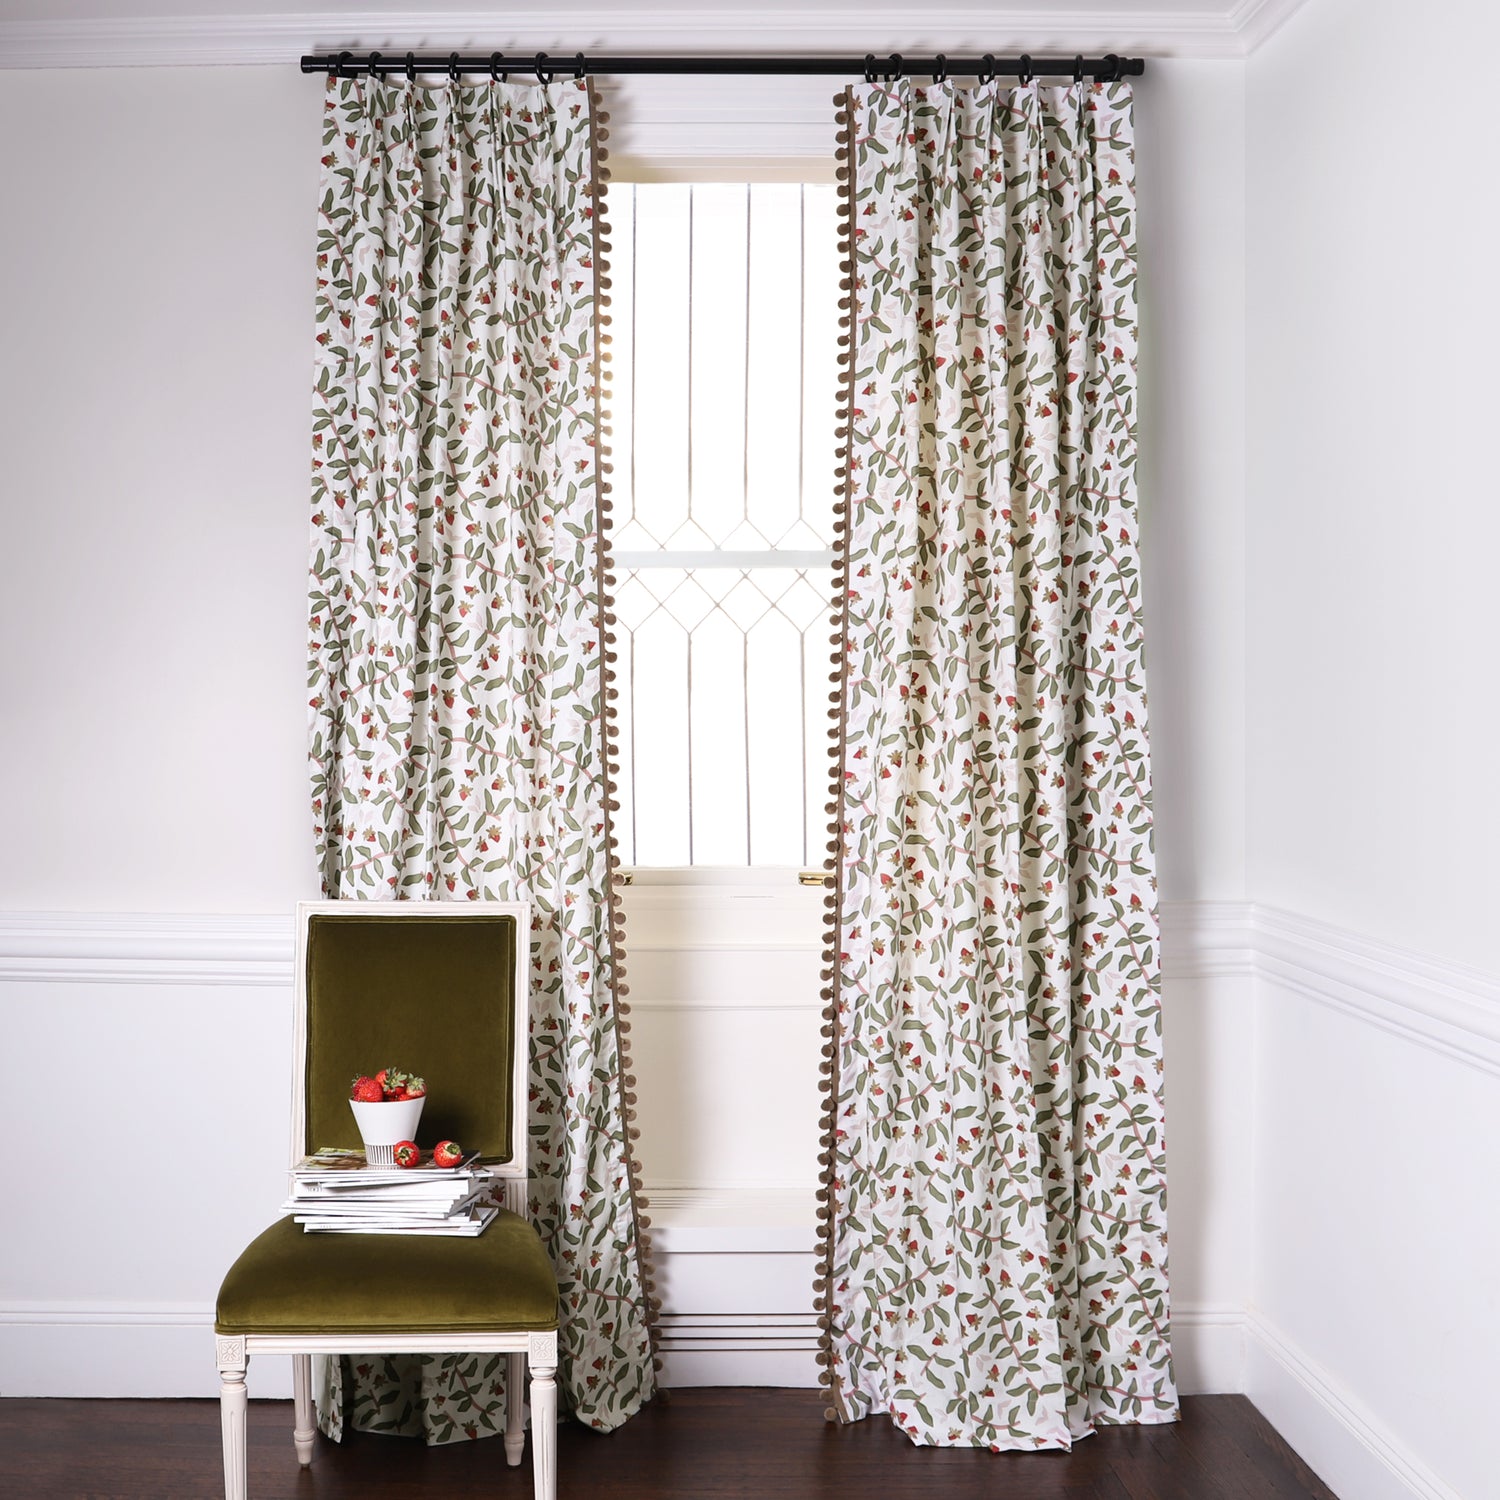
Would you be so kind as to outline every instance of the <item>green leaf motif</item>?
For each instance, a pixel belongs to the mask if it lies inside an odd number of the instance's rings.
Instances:
[[[849,91],[852,294],[845,729],[836,805],[842,879],[836,925],[827,1286],[832,1387],[847,1416],[886,1411],[916,1443],[1063,1449],[1104,1421],[1173,1421],[1177,1411],[1169,1342],[1157,926],[1136,521],[1134,166],[1129,85],[924,87],[904,79]]]
[[[576,1417],[600,1429],[618,1426],[653,1393],[654,1378],[623,1115],[613,930],[609,910],[601,604],[593,585],[601,540],[596,361],[602,248],[595,196],[594,103],[586,82],[442,84],[330,79],[325,97],[317,259],[310,569],[310,768],[317,853],[324,892],[381,899],[527,899],[532,905],[531,1215],[550,1251],[561,1289],[560,1386]],[[322,1428],[422,1432],[429,1442],[463,1441],[504,1427],[504,1365],[475,1356],[414,1360],[372,1356],[333,1362],[318,1401]]]

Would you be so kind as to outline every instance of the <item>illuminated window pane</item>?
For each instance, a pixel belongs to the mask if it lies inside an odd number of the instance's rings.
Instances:
[[[837,255],[834,189],[812,184],[619,184],[608,190],[615,234],[613,431],[620,668],[621,853],[625,863],[674,866],[821,863],[825,821],[828,626],[831,585],[837,313]]]

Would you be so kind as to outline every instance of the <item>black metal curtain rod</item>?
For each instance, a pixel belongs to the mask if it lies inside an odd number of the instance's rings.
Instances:
[[[419,73],[445,73],[454,80],[465,74],[484,74],[501,81],[511,73],[533,74],[544,83],[554,78],[611,75],[814,76],[830,75],[859,76],[870,82],[909,76],[931,77],[939,81],[954,76],[987,80],[1004,74],[1027,81],[1040,75],[1107,80],[1144,74],[1145,60],[1111,54],[1101,57],[1068,57],[972,55],[905,57],[897,52],[884,57],[784,56],[606,56],[530,54],[406,53],[344,50],[300,57],[301,72],[350,76],[365,74],[414,77]]]

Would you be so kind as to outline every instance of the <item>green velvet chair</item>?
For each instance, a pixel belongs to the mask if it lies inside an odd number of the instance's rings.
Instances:
[[[423,1075],[429,1089],[419,1131],[424,1147],[447,1137],[481,1153],[505,1191],[506,1207],[478,1238],[309,1233],[285,1217],[252,1242],[231,1268],[219,1292],[215,1319],[227,1500],[247,1500],[246,1369],[250,1354],[279,1353],[293,1356],[296,1455],[310,1465],[315,1440],[311,1356],[363,1353],[505,1353],[509,1407],[503,1444],[508,1464],[519,1465],[525,1441],[520,1391],[529,1359],[535,1500],[556,1500],[557,1287],[550,1262],[526,1213],[529,909],[524,903],[303,902],[297,911],[292,1162],[315,1149],[361,1145],[348,1099],[351,1078],[390,1063]]]

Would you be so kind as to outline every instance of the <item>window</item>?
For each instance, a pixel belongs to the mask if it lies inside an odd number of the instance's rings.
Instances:
[[[621,858],[637,866],[800,865],[821,861],[825,829],[838,281],[835,188],[811,183],[623,184],[608,189],[612,240],[613,393],[611,405],[617,603]]]

